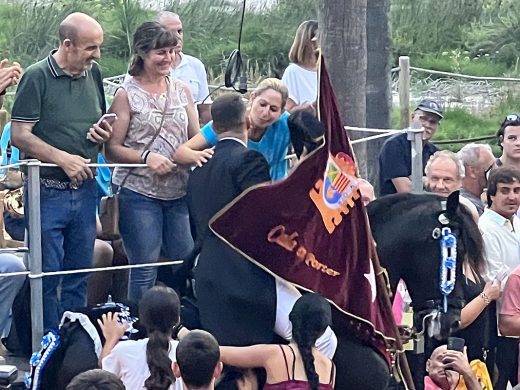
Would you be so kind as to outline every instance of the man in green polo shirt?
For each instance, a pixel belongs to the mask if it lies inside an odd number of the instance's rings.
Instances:
[[[111,125],[104,120],[101,125],[95,124],[105,112],[105,100],[100,69],[94,61],[100,57],[100,47],[103,41],[103,31],[99,23],[89,16],[81,13],[73,13],[66,17],[59,27],[59,48],[55,50],[45,59],[29,67],[21,79],[12,111],[12,143],[28,158],[35,158],[41,161],[56,164],[60,168],[41,168],[40,195],[43,272],[71,269],[89,268],[92,263],[95,234],[97,188],[93,169],[86,165],[91,162],[95,162],[101,145],[110,138],[112,130]],[[63,311],[86,305],[86,274],[65,276],[61,282],[61,295],[59,300],[56,292],[61,280],[57,277],[44,277],[43,282],[44,306],[44,325],[46,329],[56,328]]]

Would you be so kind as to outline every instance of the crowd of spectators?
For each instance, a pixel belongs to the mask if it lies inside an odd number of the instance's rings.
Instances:
[[[459,191],[460,204],[472,215],[482,234],[485,252],[479,259],[463,258],[463,286],[465,305],[461,312],[460,329],[456,334],[466,340],[466,355],[470,361],[477,359],[485,362],[496,389],[505,390],[509,383],[514,386],[518,383],[518,339],[520,332],[514,324],[518,321],[520,302],[516,275],[520,266],[520,229],[518,217],[520,202],[519,141],[517,137],[520,127],[520,118],[517,114],[508,115],[500,125],[497,134],[497,141],[502,151],[501,158],[495,158],[488,144],[466,144],[457,154],[446,150],[439,151],[430,142],[442,118],[442,111],[437,103],[423,99],[414,112],[414,117],[420,121],[425,130],[423,151],[424,185],[427,191],[446,197],[455,191]],[[396,135],[386,141],[380,153],[380,195],[396,192],[409,192],[411,188],[411,143],[402,135]]]

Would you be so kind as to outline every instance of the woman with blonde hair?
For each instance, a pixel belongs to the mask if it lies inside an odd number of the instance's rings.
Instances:
[[[258,84],[255,90],[251,92],[246,114],[246,122],[248,129],[248,148],[257,150],[264,155],[270,167],[270,174],[273,181],[279,180],[287,176],[287,162],[286,158],[291,139],[287,120],[290,114],[284,111],[288,98],[288,88],[277,78],[266,78]],[[201,133],[186,143],[188,147],[199,150],[209,145],[214,146],[219,141],[211,126],[212,120],[201,129]]]
[[[289,60],[291,62],[284,72],[282,80],[287,87],[289,92],[289,97],[286,109],[290,112],[301,109],[309,109],[315,101],[317,96],[317,61],[318,31],[318,23],[312,19],[301,23],[296,32],[294,40],[289,53]]]

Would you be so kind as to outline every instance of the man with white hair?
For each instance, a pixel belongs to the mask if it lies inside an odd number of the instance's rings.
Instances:
[[[462,181],[462,186],[460,190],[460,195],[470,201],[476,208],[479,215],[483,214],[485,206],[481,199],[482,194],[487,185],[487,177],[491,169],[497,166],[490,145],[471,143],[464,146],[457,154],[464,165],[465,171],[465,175]]]
[[[442,150],[434,153],[427,162],[425,170],[426,178],[426,186],[428,190],[441,196],[448,197],[452,192],[460,190],[465,176],[465,168],[461,161],[456,154],[448,150]],[[476,222],[478,221],[478,213],[475,206],[464,197],[460,197],[460,203],[467,207]]]
[[[462,163],[455,153],[447,150],[442,150],[434,153],[427,162],[425,170],[427,186],[430,191],[446,197],[454,191],[459,190],[462,184],[462,180],[465,175],[465,170]]]
[[[200,122],[202,126],[211,120],[210,106],[212,101],[209,95],[209,90],[206,71],[204,65],[198,58],[182,53],[183,43],[183,26],[178,14],[167,11],[160,12],[156,20],[176,33],[177,43],[174,49],[175,53],[175,57],[172,62],[172,67],[170,72],[170,76],[185,82],[189,86],[198,110]]]

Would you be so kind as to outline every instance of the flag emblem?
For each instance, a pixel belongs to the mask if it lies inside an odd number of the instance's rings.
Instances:
[[[341,222],[343,218],[354,206],[354,201],[359,198],[360,194],[358,188],[358,180],[355,174],[355,164],[351,157],[340,151],[335,157],[329,154],[327,165],[323,178],[318,180],[309,192],[310,197],[318,209],[328,233],[332,234],[335,229]]]

